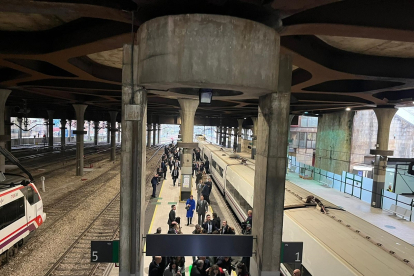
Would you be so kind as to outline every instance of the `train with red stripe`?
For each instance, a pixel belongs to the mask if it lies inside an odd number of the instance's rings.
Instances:
[[[39,192],[33,182],[32,176],[28,173],[29,179],[21,175],[11,174],[0,172],[0,264],[6,263],[17,251],[46,219],[46,214],[43,210],[43,203]],[[20,164],[13,162],[21,168]],[[27,172],[24,168],[23,171]]]

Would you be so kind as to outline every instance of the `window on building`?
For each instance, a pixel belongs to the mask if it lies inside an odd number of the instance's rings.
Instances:
[[[302,116],[300,118],[300,126],[303,127],[317,127],[318,123],[318,117],[314,117]]]
[[[305,132],[299,132],[299,140],[298,147],[301,148],[306,148],[306,141],[307,133]]]

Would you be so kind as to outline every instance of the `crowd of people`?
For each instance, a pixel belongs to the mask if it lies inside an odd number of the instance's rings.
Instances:
[[[186,220],[183,224],[184,227],[195,227],[191,234],[210,234],[235,235],[235,229],[229,225],[227,221],[222,219],[215,213],[209,213],[209,206],[211,203],[210,196],[212,188],[212,183],[209,173],[209,160],[202,160],[199,148],[193,150],[193,175],[196,179],[197,200],[192,194],[187,200],[185,205],[186,213]],[[243,261],[239,262],[234,261],[231,257],[193,257],[193,263],[187,266],[191,267],[189,276],[195,276],[199,275],[206,276],[212,275],[217,276],[231,275],[231,271],[235,270],[238,276],[249,276],[248,268]],[[174,187],[179,177],[180,165],[180,151],[175,145],[170,145],[165,148],[161,164],[151,182],[153,186],[153,197],[155,197],[156,187],[160,182],[161,178],[166,179],[166,174],[169,168]],[[149,268],[149,276],[181,276],[185,275],[185,261],[184,257],[168,257],[154,256]],[[182,234],[182,226],[181,218],[176,215],[176,205],[172,205],[168,217],[168,234]],[[251,230],[252,216],[252,211],[248,210],[248,218],[245,223]],[[197,213],[197,224],[193,224],[194,213]],[[156,234],[161,234],[161,227],[158,227]]]

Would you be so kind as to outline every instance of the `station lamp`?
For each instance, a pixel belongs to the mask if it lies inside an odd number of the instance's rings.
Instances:
[[[352,109],[349,107],[348,107],[344,110],[349,111]]]
[[[211,104],[212,100],[212,97],[213,93],[212,89],[205,89],[201,88],[203,89],[199,89],[199,103],[202,104]]]

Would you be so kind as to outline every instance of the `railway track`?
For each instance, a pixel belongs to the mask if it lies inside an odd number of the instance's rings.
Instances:
[[[55,264],[46,272],[45,276],[87,275],[102,275],[106,272],[110,271],[111,264],[94,264],[90,262],[90,248],[91,240],[113,240],[118,236],[119,232],[120,195],[119,191],[116,196],[111,201],[104,209],[79,236],[75,241],[61,256]],[[160,154],[158,158],[154,158],[162,147],[162,146],[150,149],[147,153],[147,173],[146,178],[148,182],[152,176],[152,172],[157,166],[160,160]]]

